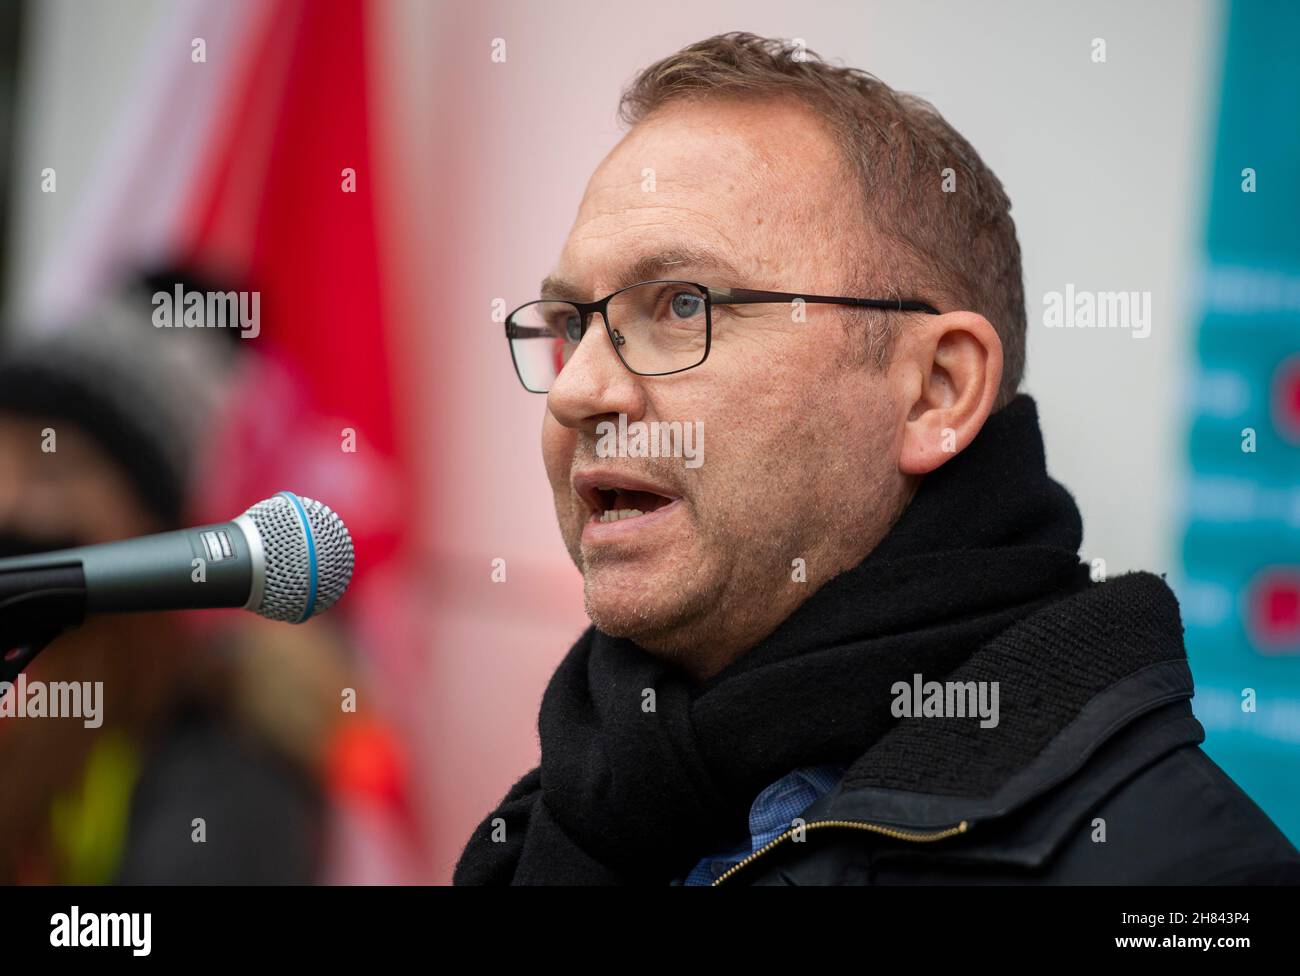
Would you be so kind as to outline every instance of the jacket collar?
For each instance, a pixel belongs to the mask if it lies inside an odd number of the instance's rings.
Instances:
[[[1040,861],[1099,799],[1138,770],[1177,747],[1204,740],[1204,731],[1189,709],[1194,688],[1183,645],[1176,601],[1162,580],[1149,574],[1132,574],[1098,586],[1031,617],[986,646],[947,680],[1002,679],[1002,712],[997,729],[980,729],[977,719],[905,718],[852,765],[835,788],[800,816],[807,824],[819,820],[855,821],[925,832],[966,824],[970,835],[961,847],[966,854],[1028,864]],[[1014,832],[985,830],[1014,812],[1026,815]]]

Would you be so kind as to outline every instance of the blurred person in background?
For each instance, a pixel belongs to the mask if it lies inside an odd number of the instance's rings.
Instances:
[[[248,614],[136,614],[95,617],[53,642],[26,670],[27,681],[102,681],[101,726],[87,729],[81,718],[0,717],[0,880],[27,882],[311,882],[324,870],[329,749],[340,687],[350,684],[345,652],[328,623],[288,628]],[[195,455],[216,408],[215,387],[230,356],[223,330],[158,335],[149,327],[148,286],[130,289],[85,327],[13,344],[0,355],[0,557],[99,543],[178,528],[185,523]],[[231,624],[210,636],[188,626],[197,618]]]

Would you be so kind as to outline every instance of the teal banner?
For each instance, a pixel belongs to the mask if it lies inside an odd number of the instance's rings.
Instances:
[[[1177,583],[1197,690],[1194,708],[1207,730],[1206,750],[1266,811],[1295,844],[1300,840],[1300,217],[1300,3],[1251,0],[1230,5],[1209,190],[1208,222],[1199,276],[1193,381],[1189,406],[1189,465],[1182,550],[1182,579]]]

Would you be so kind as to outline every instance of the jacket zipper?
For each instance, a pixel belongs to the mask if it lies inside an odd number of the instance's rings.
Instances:
[[[963,820],[958,825],[932,832],[920,832],[904,830],[866,822],[847,820],[823,820],[805,824],[801,829],[806,830],[827,827],[836,827],[863,830],[895,839],[918,843],[931,843],[964,833],[969,829],[968,821]],[[713,887],[719,885],[756,860],[794,835],[797,831],[793,828],[786,831],[730,868],[711,883]]]

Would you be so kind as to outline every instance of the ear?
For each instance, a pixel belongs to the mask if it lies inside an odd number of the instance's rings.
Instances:
[[[968,446],[993,411],[1002,377],[1003,359],[1001,340],[988,320],[973,311],[956,311],[928,319],[920,328],[904,333],[908,338],[901,362],[906,371],[906,418],[898,467],[903,474],[922,475],[933,471]]]

